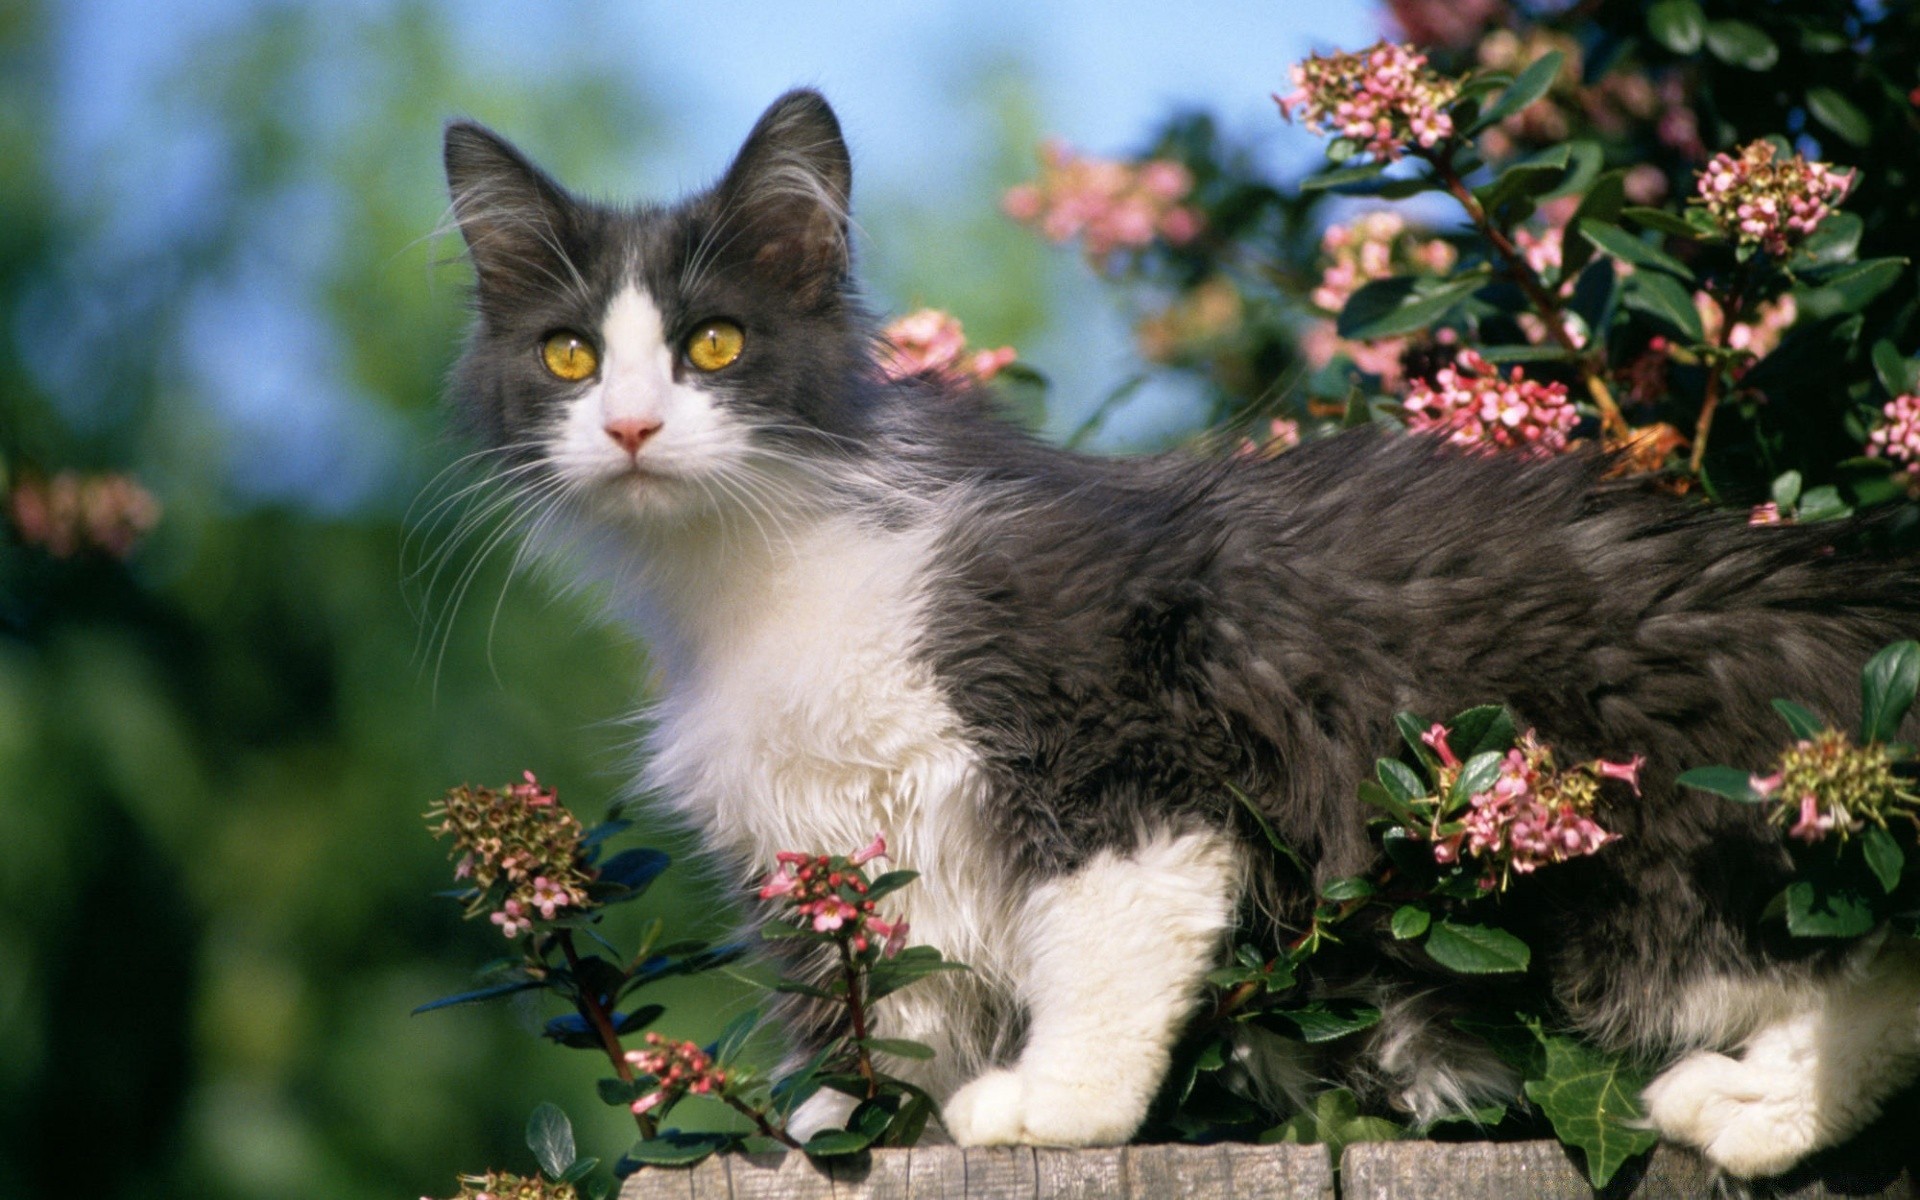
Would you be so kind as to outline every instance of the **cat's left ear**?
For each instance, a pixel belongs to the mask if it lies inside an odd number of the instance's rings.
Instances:
[[[838,121],[820,93],[802,88],[781,96],[761,116],[717,190],[721,219],[742,230],[734,244],[754,262],[787,278],[803,298],[820,302],[836,294],[852,272],[848,239],[851,163]]]

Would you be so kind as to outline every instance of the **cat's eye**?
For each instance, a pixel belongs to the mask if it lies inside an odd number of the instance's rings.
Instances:
[[[693,366],[704,372],[718,371],[732,363],[738,358],[744,348],[744,333],[739,326],[729,321],[716,319],[704,322],[691,333],[685,344],[686,356]]]
[[[542,363],[552,375],[564,381],[577,382],[591,377],[598,369],[597,350],[580,335],[566,330],[551,334],[541,345]]]

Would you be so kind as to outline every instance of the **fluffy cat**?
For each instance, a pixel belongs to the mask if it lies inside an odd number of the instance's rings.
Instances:
[[[1751,809],[1675,787],[1678,770],[1714,761],[1760,767],[1780,744],[1769,696],[1796,695],[1839,715],[1858,703],[1844,685],[1881,644],[1920,633],[1920,569],[1829,552],[1823,529],[1762,528],[1597,480],[1597,462],[1462,456],[1421,438],[1349,432],[1267,461],[1086,457],[1043,445],[993,418],[980,397],[933,378],[889,381],[875,365],[875,327],[851,291],[849,158],[833,113],[817,93],[796,91],[769,108],[718,185],[672,206],[622,209],[578,201],[485,128],[451,124],[444,151],[455,214],[476,269],[475,325],[451,386],[456,407],[510,479],[548,505],[547,536],[645,637],[661,679],[642,778],[745,883],[784,849],[852,848],[885,829],[898,862],[923,874],[903,901],[914,935],[974,969],[914,987],[885,1009],[886,1033],[933,1044],[932,1064],[898,1063],[942,1100],[944,1124],[959,1143],[1117,1144],[1136,1132],[1235,923],[1296,929],[1318,883],[1376,865],[1356,785],[1395,744],[1394,711],[1444,714],[1498,698],[1567,758],[1646,756],[1642,796],[1609,782],[1599,815],[1618,843],[1525,881],[1504,911],[1539,955],[1532,979],[1589,1038],[1665,1066],[1646,1096],[1656,1128],[1741,1176],[1772,1174],[1858,1130],[1920,1063],[1920,957],[1904,937],[1812,952],[1758,920],[1790,868],[1776,833]],[[1275,1097],[1332,1077],[1422,1120],[1514,1089],[1512,1073],[1448,1019],[1488,996],[1375,929],[1356,929],[1313,986],[1379,1004],[1386,1017],[1332,1061],[1306,1061],[1282,1042],[1243,1044],[1239,1061]],[[1265,850],[1236,790],[1301,854],[1309,877]],[[819,1012],[792,1013],[797,1038],[820,1037]],[[832,1095],[811,1101],[801,1125],[833,1119]]]

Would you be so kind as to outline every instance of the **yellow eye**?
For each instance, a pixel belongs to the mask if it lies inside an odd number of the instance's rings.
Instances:
[[[738,358],[744,347],[744,333],[736,324],[725,320],[710,320],[695,329],[686,341],[686,353],[690,362],[701,371],[712,372],[726,367]]]
[[[582,336],[571,332],[563,331],[547,337],[541,348],[542,361],[549,372],[560,379],[571,382],[581,381],[593,375],[598,367],[597,352]]]

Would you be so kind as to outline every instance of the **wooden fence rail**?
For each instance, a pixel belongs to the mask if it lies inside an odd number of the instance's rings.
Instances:
[[[815,1164],[801,1154],[717,1156],[693,1168],[650,1168],[628,1179],[619,1200],[1079,1200],[1100,1197],[1148,1200],[1584,1200],[1595,1195],[1569,1151],[1553,1142],[1446,1144],[1408,1141],[1364,1143],[1346,1147],[1337,1176],[1322,1146],[1172,1145],[1086,1150],[930,1147],[880,1151],[829,1165]],[[1890,1160],[1879,1164],[1813,1165],[1781,1181],[1763,1184],[1757,1194],[1780,1200],[1826,1200],[1840,1197],[1909,1200],[1917,1195],[1910,1166]],[[1641,1200],[1696,1200],[1722,1193],[1704,1160],[1688,1152],[1663,1147],[1642,1163],[1626,1166],[1603,1195]]]

